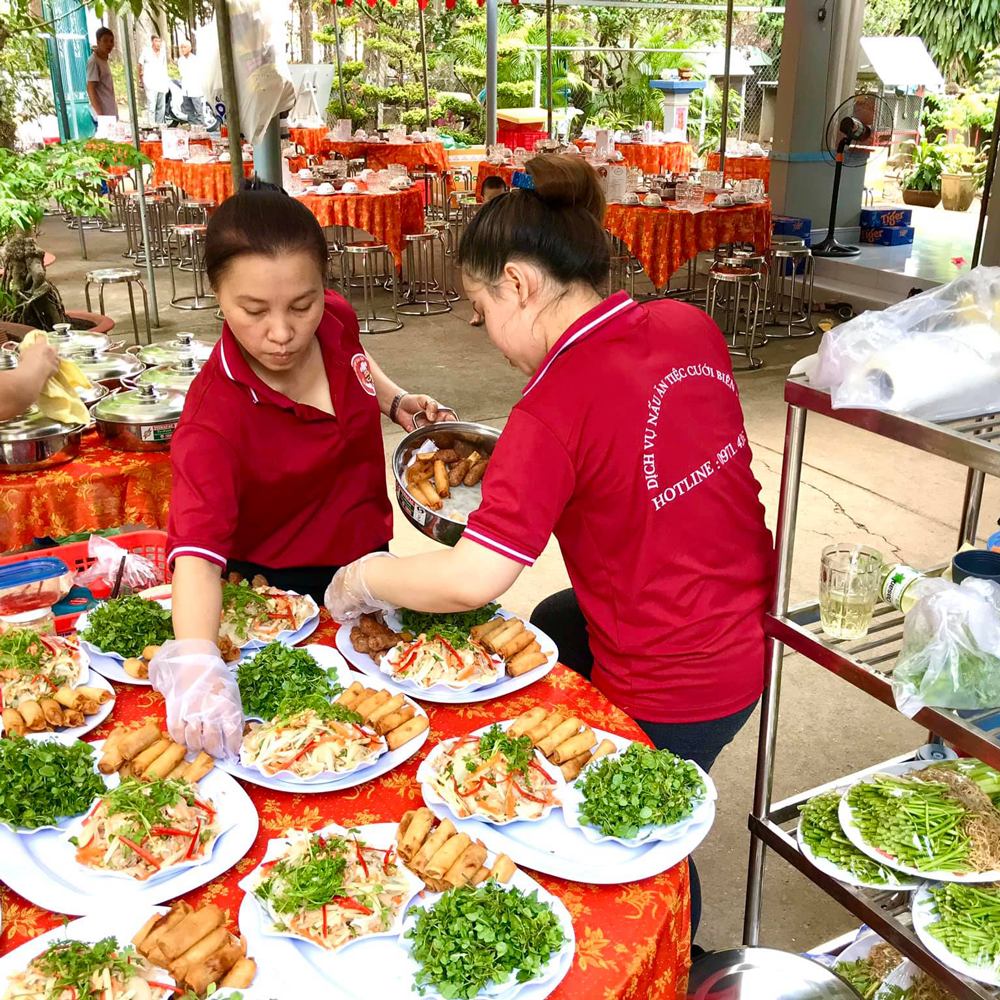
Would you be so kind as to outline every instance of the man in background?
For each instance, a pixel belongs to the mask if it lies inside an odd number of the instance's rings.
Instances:
[[[184,39],[179,44],[180,55],[177,61],[180,74],[183,100],[181,110],[189,124],[199,126],[204,124],[202,118],[201,109],[203,101],[203,91],[199,61],[197,55],[192,52],[190,40]]]
[[[113,80],[109,62],[109,55],[114,50],[115,41],[113,33],[107,27],[99,27],[95,35],[95,45],[86,67],[86,86],[93,120],[96,127],[98,116],[111,116],[117,118],[117,107]]]
[[[149,44],[143,49],[138,62],[138,71],[139,83],[145,90],[148,111],[156,124],[162,124],[164,120],[166,94],[169,88],[169,79],[167,67],[167,54],[161,38],[153,34]]]

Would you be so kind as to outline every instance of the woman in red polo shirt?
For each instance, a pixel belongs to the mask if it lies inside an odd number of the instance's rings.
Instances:
[[[226,200],[211,219],[206,236],[206,272],[226,318],[221,339],[190,389],[172,445],[173,478],[167,560],[173,567],[173,621],[177,640],[166,644],[150,666],[151,683],[166,696],[169,730],[175,739],[220,756],[239,747],[242,715],[237,687],[216,646],[221,610],[221,572],[263,573],[272,585],[313,595],[319,601],[334,570],[370,552],[387,549],[392,529],[380,419],[384,413],[409,431],[418,411],[433,421],[444,415],[429,396],[407,394],[361,348],[357,318],[344,298],[323,289],[328,250],[322,229],[306,207],[275,189],[245,190]]]
[[[483,485],[483,501],[456,547],[402,559],[368,557],[339,571],[327,591],[326,604],[338,620],[399,606],[438,612],[476,608],[502,595],[556,534],[574,588],[539,608],[537,621],[559,644],[563,662],[584,674],[636,720],[656,744],[708,768],[747,720],[762,690],[764,645],[762,621],[771,581],[772,552],[726,343],[714,323],[698,308],[662,299],[640,305],[621,292],[602,300],[610,264],[601,193],[594,170],[577,158],[549,156],[528,162],[534,190],[514,190],[483,207],[465,232],[460,253],[467,293],[484,320],[490,339],[529,379],[496,445]]]

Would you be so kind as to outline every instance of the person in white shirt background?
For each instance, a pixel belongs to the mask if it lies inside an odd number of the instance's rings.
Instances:
[[[182,39],[179,46],[180,54],[177,63],[180,74],[183,100],[181,110],[190,125],[203,125],[201,109],[203,101],[203,87],[201,79],[201,71],[197,55],[193,53],[190,40]]]
[[[144,88],[149,112],[155,123],[160,124],[164,123],[165,103],[166,95],[170,85],[167,67],[167,54],[161,38],[153,34],[149,44],[143,50],[139,57],[138,66],[139,83]]]

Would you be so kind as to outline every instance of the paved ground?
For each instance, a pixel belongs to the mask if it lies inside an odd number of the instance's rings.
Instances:
[[[964,487],[964,470],[827,419],[809,418],[794,574],[794,598],[803,599],[815,594],[819,550],[834,539],[870,542],[887,555],[920,565],[942,560],[953,550]],[[922,730],[814,665],[792,656],[786,663],[774,793],[779,798],[897,754],[926,742]],[[468,419],[501,425],[524,381],[491,348],[484,332],[466,325],[470,309],[464,300],[446,317],[408,320],[400,332],[365,339],[371,354],[405,387],[434,394]],[[699,941],[706,948],[737,944],[741,935],[748,839],[746,820],[752,793],[758,722],[755,716],[719,761],[713,773],[721,794],[717,825],[697,855],[705,892],[705,914]],[[775,521],[784,433],[783,380],[792,361],[815,350],[817,339],[773,342],[763,351],[768,364],[758,372],[738,376],[755,466],[772,529]],[[768,865],[763,944],[803,950],[852,927],[852,917],[778,860]],[[87,234],[92,262],[80,263],[78,239],[56,219],[47,219],[40,243],[59,257],[49,273],[62,292],[68,308],[83,308],[83,274],[88,268],[122,263],[123,235]],[[541,560],[519,580],[504,603],[518,612],[529,612],[539,600],[567,583],[557,546],[551,543]],[[213,312],[181,313],[167,305],[170,277],[162,268],[156,272],[163,324],[155,337],[165,339],[186,328],[208,337],[221,330]],[[403,555],[434,546],[399,518],[394,549]],[[1000,490],[990,483],[982,510],[987,533],[1000,511]],[[107,311],[120,322],[119,332],[131,333],[125,298],[109,294]],[[402,435],[386,424],[386,451],[389,456]],[[727,524],[719,523],[718,532],[725,537]],[[731,541],[738,559],[739,538]]]

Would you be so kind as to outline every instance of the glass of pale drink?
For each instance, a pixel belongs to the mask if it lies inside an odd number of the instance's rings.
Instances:
[[[822,550],[819,596],[821,627],[827,636],[837,639],[855,639],[865,636],[870,624],[879,590],[882,560],[879,552],[867,546],[836,542]]]

